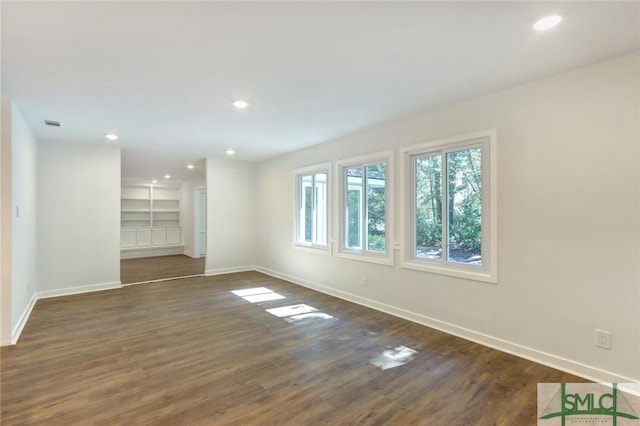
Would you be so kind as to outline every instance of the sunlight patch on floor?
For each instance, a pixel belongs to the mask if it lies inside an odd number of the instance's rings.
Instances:
[[[280,318],[292,316],[294,315],[305,314],[318,311],[317,309],[308,305],[304,304],[300,304],[296,305],[293,305],[275,308],[270,309],[266,309],[267,312]]]
[[[334,317],[306,304],[299,304],[266,309],[267,312],[292,324],[300,323],[305,321],[334,319]],[[234,295],[238,296],[251,303],[255,303],[285,299],[287,298],[265,287],[257,287],[255,288],[236,290],[231,291]]]
[[[323,320],[330,319],[334,319],[331,315],[321,312],[312,312],[308,313],[300,314],[282,318],[291,323],[295,323],[306,320],[325,319]]]
[[[238,296],[251,303],[257,303],[267,301],[285,299],[286,297],[279,294],[267,288],[263,287],[258,287],[256,288],[245,289],[230,291],[237,296]]]

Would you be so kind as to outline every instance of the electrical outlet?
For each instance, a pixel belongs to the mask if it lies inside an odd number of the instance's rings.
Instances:
[[[596,329],[595,331],[596,335],[596,346],[599,347],[606,349],[611,349],[611,333],[608,331]]]
[[[367,287],[368,285],[368,278],[367,276],[363,276],[362,279],[362,285],[363,287]]]

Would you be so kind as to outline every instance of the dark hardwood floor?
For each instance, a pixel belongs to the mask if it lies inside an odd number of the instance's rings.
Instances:
[[[121,259],[121,284],[128,284],[158,280],[163,279],[181,277],[204,274],[205,266],[205,258],[199,258],[195,259],[185,255],[171,255],[167,256],[149,257],[144,258],[126,259]]]
[[[3,425],[354,425],[536,425],[536,390],[538,382],[584,382],[580,378],[406,321],[254,272],[209,277],[201,277],[132,286],[123,289],[39,300],[17,346],[1,348],[1,421]],[[304,303],[318,310],[305,314],[278,317],[265,310]],[[261,290],[242,298],[231,291],[265,286],[274,293]],[[302,314],[306,308],[298,306],[290,311]],[[380,369],[394,362],[405,365]]]

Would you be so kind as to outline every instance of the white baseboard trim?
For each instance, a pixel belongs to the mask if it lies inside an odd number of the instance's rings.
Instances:
[[[227,274],[234,273],[252,271],[257,270],[255,266],[251,265],[249,266],[243,266],[223,268],[213,269],[209,269],[205,270],[205,276],[211,276]]]
[[[10,344],[15,345],[18,341],[21,334],[25,326],[38,299],[38,295],[37,292],[34,292],[27,306],[22,314],[19,319],[17,323],[12,331]]]
[[[187,256],[196,259],[194,258],[199,258],[197,257],[196,257],[194,253],[193,253],[189,251],[185,250],[184,249],[183,254]]]
[[[42,299],[76,294],[84,293],[107,290],[113,289],[117,289],[123,287],[120,281],[113,282],[94,284],[60,289],[41,291],[37,294],[38,299]]]
[[[190,278],[201,277],[206,276],[203,274],[193,274],[195,275],[182,276],[167,278],[151,280],[144,281],[131,283],[122,284],[122,287],[142,284],[155,283],[161,282],[178,280]]]
[[[472,330],[409,311],[336,289],[324,285],[259,266],[255,266],[256,271],[333,296],[429,327],[519,357],[599,383],[634,383],[640,380],[634,379],[545,352]]]
[[[163,246],[153,246],[135,247],[121,248],[121,259],[127,259],[149,257],[153,257],[169,255],[178,255],[184,253],[184,245],[167,245]]]

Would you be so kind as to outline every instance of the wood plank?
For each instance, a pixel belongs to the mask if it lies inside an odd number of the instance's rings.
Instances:
[[[128,259],[121,259],[121,284],[130,284],[172,278],[200,275],[204,274],[205,266],[205,258],[199,258],[195,259],[185,255],[169,255],[162,256]]]

